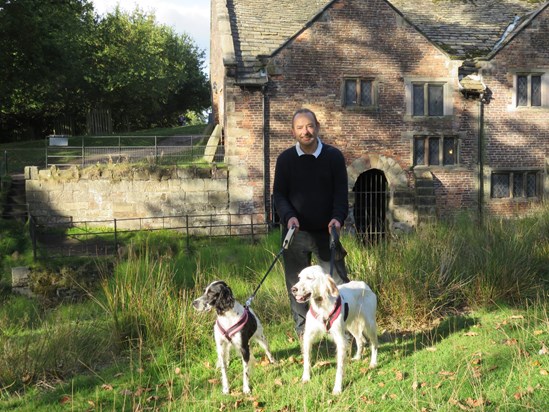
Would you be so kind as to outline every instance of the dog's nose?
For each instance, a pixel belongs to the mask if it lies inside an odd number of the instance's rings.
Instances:
[[[198,304],[199,306],[198,300],[194,300],[192,304],[195,308],[198,308]]]

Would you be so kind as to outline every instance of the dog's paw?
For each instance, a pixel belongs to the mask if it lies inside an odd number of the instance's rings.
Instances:
[[[342,393],[342,389],[341,388],[337,388],[335,386],[332,392],[333,395],[340,395]]]
[[[308,375],[303,375],[301,380],[302,380],[303,383],[308,383],[310,380],[310,376]]]
[[[251,389],[248,387],[244,387],[243,389],[243,393],[245,394],[249,394],[251,393]]]
[[[230,392],[228,387],[223,387],[222,392],[224,394],[229,394],[229,392]]]

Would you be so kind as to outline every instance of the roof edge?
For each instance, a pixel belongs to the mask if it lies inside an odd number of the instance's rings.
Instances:
[[[303,26],[303,27],[285,41],[268,56],[273,57],[288,45],[292,41],[298,36],[305,30],[309,28],[314,22],[318,20],[321,14],[323,13],[334,4],[337,0],[332,0],[324,6],[307,22]],[[382,0],[408,24],[421,35],[431,44],[438,50],[451,59],[453,55],[449,53],[429,38],[418,26],[411,22],[408,18],[404,16],[402,12],[388,0]]]
[[[524,20],[515,30],[502,41],[498,43],[498,47],[493,50],[484,57],[479,57],[478,60],[490,60],[493,58],[511,42],[520,33],[540,14],[549,7],[549,1],[533,12],[531,12],[529,17]]]

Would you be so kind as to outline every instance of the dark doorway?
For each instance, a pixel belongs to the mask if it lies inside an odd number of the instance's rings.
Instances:
[[[388,199],[387,192],[387,181],[383,172],[377,169],[371,169],[361,174],[358,178],[353,188],[355,202],[353,211],[357,234],[365,244],[374,244],[379,242],[386,237],[386,219]]]

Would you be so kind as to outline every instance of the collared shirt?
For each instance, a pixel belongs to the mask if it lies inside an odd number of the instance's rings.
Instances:
[[[323,146],[321,141],[320,138],[317,137],[317,139],[318,143],[317,148],[314,153],[311,154],[317,159],[321,152]],[[296,149],[299,157],[300,156],[307,154],[301,149],[299,142],[296,143]]]

